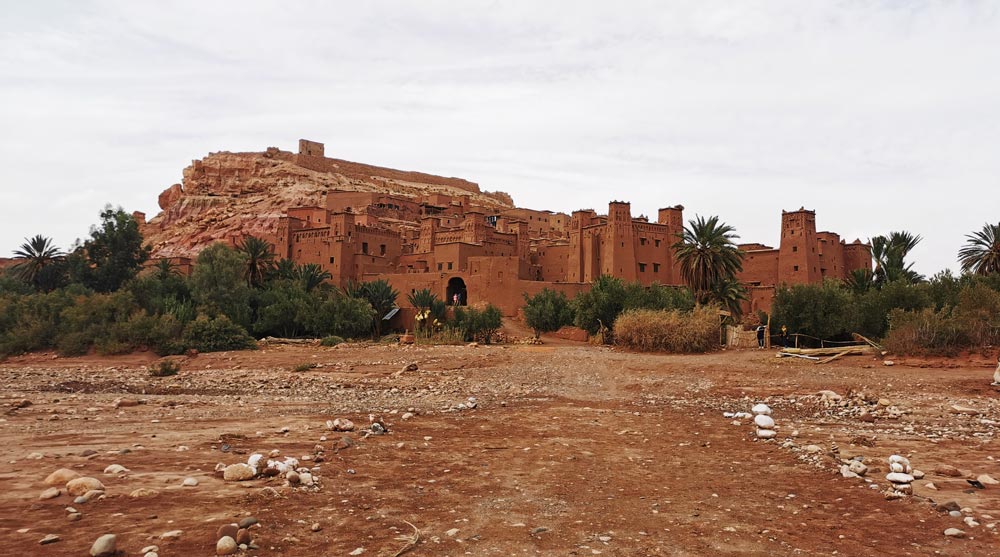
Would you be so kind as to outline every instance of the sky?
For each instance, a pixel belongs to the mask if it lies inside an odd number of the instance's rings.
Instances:
[[[929,275],[946,268],[958,271],[957,254],[967,235],[1000,218],[1000,2],[950,1],[571,1],[210,1],[55,1],[9,2],[0,21],[0,257],[9,256],[29,235],[50,235],[62,249],[85,237],[106,203],[157,215],[157,194],[182,178],[182,168],[214,151],[296,150],[299,137],[325,142],[327,156],[397,168],[465,178],[488,190],[509,192],[518,206],[566,212],[586,207],[605,213],[610,200],[630,201],[634,217],[682,203],[686,217],[716,215],[736,229],[741,241],[778,245],[781,210],[814,209],[819,230],[837,231],[847,242],[905,229],[924,238],[911,255],[916,271]]]

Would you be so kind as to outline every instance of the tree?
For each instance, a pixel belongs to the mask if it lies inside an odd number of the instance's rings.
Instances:
[[[579,293],[574,299],[572,303],[575,312],[574,325],[587,331],[589,335],[594,335],[603,327],[610,330],[618,316],[624,309],[627,295],[624,282],[619,278],[608,275],[603,275],[593,282],[589,291]]]
[[[407,300],[417,311],[415,322],[416,328],[422,328],[433,323],[432,312],[431,310],[439,300],[436,294],[429,289],[425,288],[426,289],[416,290],[407,295]]]
[[[398,293],[386,280],[381,279],[360,284],[351,282],[345,288],[349,296],[366,300],[376,312],[372,325],[372,331],[375,338],[381,337],[382,333],[383,318],[389,311],[396,307],[396,300]]]
[[[821,284],[806,284],[778,287],[772,307],[772,321],[777,324],[786,324],[790,333],[799,333],[826,340],[846,337],[850,333],[857,330],[858,318],[857,306],[850,292],[843,288],[835,281],[826,281]]]
[[[243,275],[247,285],[253,288],[260,288],[274,266],[275,256],[272,245],[265,240],[248,234],[236,248],[246,256]]]
[[[846,278],[845,285],[856,294],[862,294],[874,288],[875,288],[875,277],[872,271],[866,268],[855,269],[850,272]]]
[[[210,315],[224,314],[245,328],[249,328],[253,320],[250,304],[250,289],[244,278],[244,272],[246,268],[246,256],[241,252],[234,250],[222,243],[216,243],[203,250],[197,257],[190,281],[191,297]]]
[[[963,272],[985,275],[1000,273],[1000,222],[996,225],[986,223],[981,230],[967,236],[967,243],[958,253]]]
[[[16,276],[40,290],[51,290],[46,283],[52,282],[50,269],[55,266],[64,258],[65,254],[52,244],[52,240],[41,235],[37,235],[29,239],[25,237],[25,243],[21,245],[19,249],[14,251],[15,259],[23,260],[13,268]]]
[[[743,314],[742,303],[749,300],[746,289],[743,286],[735,277],[730,277],[715,284],[709,298],[718,304],[724,309],[730,312],[731,316],[731,321],[738,323]]]
[[[534,330],[536,340],[542,333],[555,331],[573,322],[574,314],[569,301],[564,293],[546,288],[533,296],[529,296],[528,293],[524,293],[525,304],[522,309],[526,324]]]
[[[890,282],[901,280],[910,284],[922,281],[924,277],[912,270],[912,263],[905,263],[906,256],[918,245],[922,238],[905,231],[891,231],[888,236],[876,236],[871,239],[872,253],[875,266],[874,276],[875,280],[875,285],[879,288]]]
[[[129,280],[136,276],[149,257],[150,248],[144,245],[137,221],[120,207],[114,209],[108,204],[100,214],[101,222],[99,226],[92,227],[90,232],[91,238],[76,248],[68,258],[70,279],[96,291],[105,293],[116,291]]]
[[[326,281],[332,278],[331,273],[323,268],[319,265],[314,263],[308,263],[297,267],[296,272],[297,278],[300,282],[307,293],[311,292]]]
[[[711,298],[712,293],[722,284],[730,280],[742,269],[742,253],[732,240],[738,238],[733,227],[720,222],[717,216],[706,218],[698,216],[678,235],[678,240],[673,246],[676,258],[680,264],[681,277],[690,288],[699,303],[707,303]]]

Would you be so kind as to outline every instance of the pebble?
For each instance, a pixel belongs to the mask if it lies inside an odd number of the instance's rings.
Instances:
[[[756,432],[757,437],[763,439],[770,439],[775,438],[777,434],[775,430],[762,429],[758,429]]]
[[[935,474],[948,477],[962,477],[962,472],[953,466],[947,465],[941,465],[934,469]]]
[[[113,556],[116,552],[116,548],[117,536],[113,534],[106,534],[99,537],[93,544],[90,550],[90,555],[93,557],[102,557]]]
[[[140,553],[146,554],[152,552],[156,553],[160,552],[158,546],[154,545],[149,545],[151,546],[147,546],[140,550]]]
[[[886,480],[887,480],[893,483],[904,484],[908,484],[915,480],[912,475],[898,472],[892,472],[886,475]]]
[[[248,545],[252,544],[252,536],[247,528],[240,528],[237,532],[235,540],[240,545]]]
[[[445,534],[449,537],[453,537],[457,535],[460,529],[456,528],[452,528],[445,532]]]
[[[61,490],[55,487],[51,487],[46,489],[39,495],[38,500],[46,500],[55,498],[61,495]]]
[[[250,516],[242,519],[238,522],[239,528],[243,529],[248,528],[253,525],[258,524],[258,520],[254,517]]]
[[[982,474],[977,477],[977,480],[981,483],[985,485],[996,485],[1000,484],[1000,481],[996,480],[991,476],[987,474]]]
[[[950,537],[961,538],[965,538],[965,532],[959,529],[955,528],[949,528],[944,531],[944,535]]]
[[[84,495],[92,491],[104,491],[105,487],[99,480],[91,477],[80,477],[67,482],[66,487],[67,492],[71,495],[77,496]]]
[[[216,540],[219,540],[223,538],[228,537],[233,538],[234,542],[236,537],[237,537],[239,528],[237,524],[226,524],[221,526],[217,529],[216,536]]]
[[[162,540],[175,540],[180,538],[183,532],[182,530],[174,530],[165,532],[158,537]]]
[[[411,419],[415,417],[414,413],[410,412],[406,412],[400,417],[404,420],[408,420]]]
[[[119,464],[112,464],[104,469],[104,474],[117,474],[131,471],[129,469]]]
[[[82,513],[76,512],[72,512],[74,513],[69,513],[67,516],[68,520],[72,522],[78,521],[82,519]]]
[[[40,545],[45,545],[57,542],[61,539],[58,535],[52,534],[48,534],[42,538],[39,542]]]
[[[216,547],[216,555],[230,555],[234,553],[238,550],[238,545],[233,537],[225,536],[218,540]]]
[[[183,480],[182,485],[182,486],[187,487],[194,487],[199,485],[199,482],[196,478],[192,477],[188,477]]]
[[[160,493],[156,490],[148,488],[137,488],[128,495],[133,498],[149,498],[158,496]]]
[[[819,445],[809,444],[811,445],[807,445],[802,449],[807,453],[814,454],[822,451],[822,449]]]
[[[78,478],[81,476],[78,472],[64,468],[61,468],[51,473],[44,481],[45,485],[56,486],[62,486],[70,481]]]
[[[768,415],[761,414],[754,417],[754,422],[758,428],[768,430],[773,429],[775,425],[775,421]]]
[[[255,471],[248,465],[244,463],[237,463],[225,467],[223,474],[224,481],[244,481],[253,479],[255,475]]]
[[[360,555],[364,553],[364,548],[360,547],[359,547],[349,553],[350,556],[355,556]]]
[[[758,403],[751,408],[751,412],[755,415],[765,415],[770,416],[772,412],[770,407],[767,405],[762,403]]]
[[[852,460],[848,466],[849,470],[859,476],[863,476],[867,473],[868,469],[866,465],[861,462],[856,460]]]
[[[317,522],[318,523],[313,523],[310,528],[312,532],[317,532],[321,530],[322,528],[321,524]]]

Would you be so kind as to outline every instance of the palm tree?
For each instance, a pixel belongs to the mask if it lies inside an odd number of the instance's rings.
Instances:
[[[924,277],[912,270],[912,263],[907,264],[904,259],[922,239],[919,235],[914,235],[905,231],[891,231],[888,236],[876,236],[871,239],[872,253],[875,266],[874,275],[876,287],[880,287],[889,282],[901,280],[911,284],[922,281]]]
[[[275,255],[272,249],[272,245],[265,240],[248,234],[238,246],[238,250],[245,254],[247,259],[244,273],[244,277],[249,287],[261,287],[274,264]]]
[[[438,300],[437,295],[430,290],[432,289],[424,288],[426,289],[416,290],[407,295],[408,302],[417,310],[415,322],[418,329],[428,323],[432,323],[431,309]]]
[[[743,314],[743,310],[742,303],[749,300],[746,289],[743,286],[734,276],[715,284],[711,293],[711,300],[717,303],[724,309],[730,312],[733,323],[739,322]]]
[[[720,222],[717,216],[706,218],[697,215],[678,235],[678,240],[673,246],[683,280],[691,288],[696,300],[702,303],[707,302],[711,296],[711,292],[719,285],[733,279],[737,272],[741,271],[743,254],[732,240],[738,238],[733,227]]]
[[[296,268],[295,273],[302,284],[306,292],[310,292],[325,281],[332,278],[331,273],[318,264],[312,263],[307,263]]]
[[[848,275],[845,281],[845,285],[854,292],[858,294],[862,294],[870,290],[875,287],[875,276],[871,270],[866,268],[852,270]]]
[[[14,266],[14,272],[23,280],[39,288],[45,268],[56,263],[66,255],[52,244],[52,240],[41,235],[37,235],[29,239],[25,237],[25,243],[21,245],[19,249],[14,251],[15,259],[24,260]]]
[[[162,258],[153,266],[154,272],[153,276],[160,281],[164,281],[173,276],[179,276],[179,272],[177,267],[170,259]]]
[[[275,264],[270,273],[271,278],[287,280],[295,280],[299,278],[299,269],[295,263],[289,259],[280,259]]]
[[[396,307],[396,300],[399,292],[392,288],[388,281],[380,279],[375,281],[361,283],[349,282],[345,287],[345,292],[352,297],[367,300],[376,313],[373,323],[373,335],[377,338],[381,336],[383,319],[390,311]]]
[[[967,235],[967,244],[959,252],[959,262],[961,263],[963,272],[969,272],[980,275],[986,275],[1000,272],[1000,224],[994,225],[986,223],[981,231]]]

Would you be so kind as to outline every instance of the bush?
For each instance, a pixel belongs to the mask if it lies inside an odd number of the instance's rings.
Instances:
[[[292,370],[294,372],[305,372],[315,368],[319,365],[315,363],[302,363],[295,366]]]
[[[617,344],[633,349],[643,351],[684,353],[705,352],[716,349],[720,346],[720,330],[718,309],[712,306],[703,306],[686,313],[678,310],[649,310],[643,309],[629,310],[621,314],[615,322],[614,333]]]
[[[805,284],[778,288],[772,307],[772,324],[779,327],[783,324],[787,326],[790,333],[798,333],[826,340],[849,338],[850,333],[858,331],[858,307],[852,294],[835,281],[827,281],[821,284]]]
[[[148,368],[150,375],[154,377],[164,377],[177,375],[180,370],[180,364],[171,360],[162,360]]]
[[[525,304],[522,309],[526,324],[534,330],[536,339],[542,333],[555,331],[564,326],[572,324],[574,315],[566,294],[546,288],[532,297],[524,293]]]
[[[579,294],[573,299],[573,306],[575,314],[574,324],[592,335],[596,334],[603,326],[610,329],[619,315],[625,308],[626,293],[624,284],[621,279],[606,275],[602,275],[594,281],[590,290]]]
[[[465,341],[481,341],[488,345],[491,341],[493,336],[498,332],[502,325],[502,313],[497,307],[490,304],[483,309],[455,307],[453,327],[461,332]]]
[[[189,348],[193,348],[201,352],[207,352],[233,350],[251,350],[256,349],[256,342],[243,328],[229,320],[230,319],[224,315],[213,318],[201,316],[184,327],[183,342]]]
[[[322,338],[320,345],[326,347],[332,347],[340,344],[346,342],[342,337],[333,335]]]
[[[958,322],[952,315],[950,308],[934,311],[931,307],[918,311],[906,311],[899,309],[894,310],[889,314],[890,332],[883,342],[884,348],[893,353],[903,355],[925,354],[944,355],[956,355],[961,347],[968,344],[968,338],[964,335]]]

